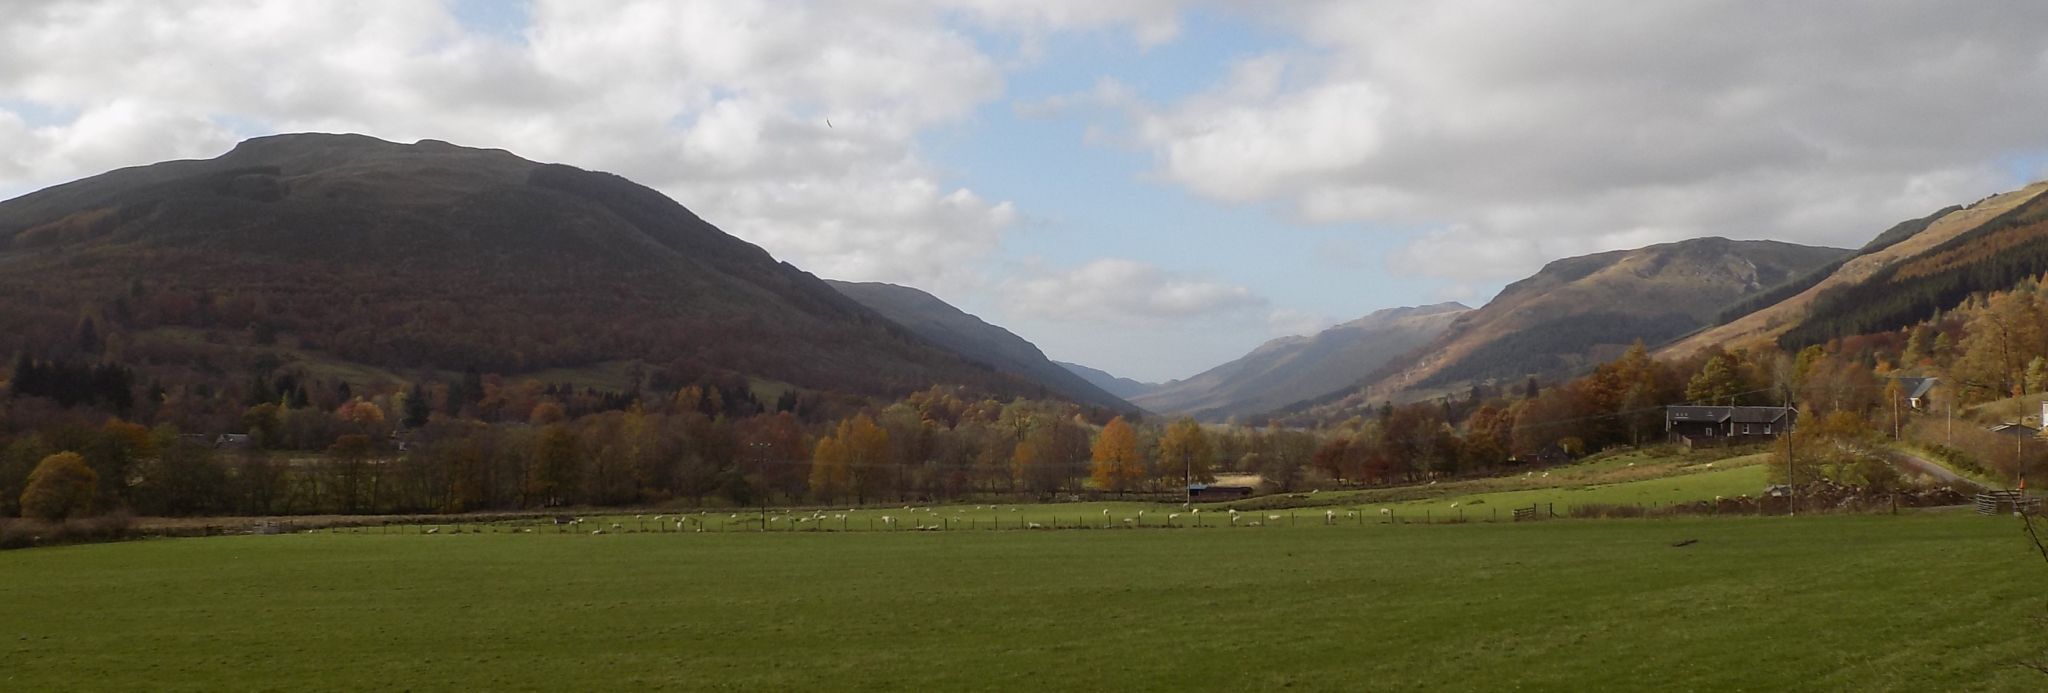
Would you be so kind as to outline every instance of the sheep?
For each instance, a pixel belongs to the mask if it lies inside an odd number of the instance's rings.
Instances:
[[[663,515],[657,515],[652,519],[655,521],[662,521],[667,516]]]
[[[1261,522],[1255,520],[1247,523],[1247,527],[1258,527],[1263,526]]]
[[[1547,478],[1551,475],[1549,471],[1545,471],[1541,476],[1541,478]]]
[[[644,519],[644,515],[642,514],[636,514],[634,519]]]
[[[1710,469],[1715,467],[1715,463],[1711,462],[1704,464],[1705,468],[1710,468]]]
[[[1169,513],[1169,521],[1176,520],[1181,515],[1178,513]]]
[[[1282,516],[1275,514],[1267,515],[1267,519],[1273,521],[1277,521],[1282,519]]]
[[[1392,513],[1391,509],[1387,508],[1379,508],[1379,513],[1384,516],[1390,516]]]
[[[1460,504],[1457,502],[1453,502],[1448,506],[1452,509],[1458,508]]]
[[[1028,523],[1027,528],[1030,529],[1043,529],[1043,527],[1040,523],[1032,522],[1033,523]]]
[[[1129,517],[1123,519],[1123,522],[1128,525],[1128,524],[1132,524],[1136,522],[1136,518],[1127,518]]]
[[[606,532],[600,528],[591,532],[592,535],[601,535]]]
[[[433,527],[426,530],[425,534],[437,534],[441,528],[437,527]]]

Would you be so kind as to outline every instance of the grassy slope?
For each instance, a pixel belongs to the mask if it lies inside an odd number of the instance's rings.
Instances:
[[[210,690],[272,688],[353,690],[678,689],[799,690],[1202,690],[1294,688],[1312,690],[1624,690],[1654,687],[1725,690],[2038,690],[2044,679],[2011,663],[2043,654],[2040,577],[2048,572],[2006,519],[1931,513],[1917,516],[1579,522],[1265,531],[580,535],[301,535],[150,541],[0,554],[0,685],[12,690]]]

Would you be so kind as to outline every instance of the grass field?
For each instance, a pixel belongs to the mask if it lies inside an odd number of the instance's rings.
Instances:
[[[11,690],[1266,690],[1635,690],[1655,688],[1718,690],[2039,690],[2048,680],[2013,663],[2048,653],[2044,565],[2009,519],[1934,512],[1920,515],[1376,526],[1349,530],[556,535],[546,534],[378,535],[312,534],[145,541],[0,553],[0,689]]]

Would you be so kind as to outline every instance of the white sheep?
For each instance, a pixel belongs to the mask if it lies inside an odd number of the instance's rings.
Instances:
[[[1181,515],[1178,513],[1169,513],[1169,521],[1176,520]]]
[[[424,533],[429,534],[437,534],[440,528],[435,526],[434,528],[430,528]]]
[[[618,523],[611,523],[611,529],[617,530],[622,529],[622,525]]]
[[[1541,478],[1547,478],[1550,476],[1550,472],[1546,471],[1541,475]]]
[[[1033,523],[1028,523],[1027,528],[1030,529],[1043,529],[1043,527],[1040,523],[1032,522]]]
[[[1267,519],[1273,521],[1277,521],[1282,519],[1282,516],[1275,514],[1271,515],[1267,515]]]
[[[1392,511],[1387,508],[1380,508],[1378,512],[1384,516],[1391,515]]]
[[[1458,502],[1454,502],[1449,505],[1449,507],[1453,509],[1458,508],[1460,504]]]
[[[591,532],[592,535],[601,535],[605,533],[603,529],[600,528]]]

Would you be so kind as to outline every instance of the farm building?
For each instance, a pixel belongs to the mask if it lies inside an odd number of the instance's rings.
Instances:
[[[1796,422],[1798,410],[1788,407],[1733,406],[1668,406],[1666,410],[1666,430],[1671,441],[1693,446],[1735,444],[1773,440],[1787,432]]]
[[[1907,405],[1915,411],[1925,411],[1931,402],[1930,395],[1935,386],[1939,383],[1939,379],[1932,377],[1898,377],[1897,380],[1901,394]]]
[[[1192,500],[1232,500],[1250,497],[1256,490],[1250,486],[1223,485],[1196,483],[1188,485],[1188,497]]]

